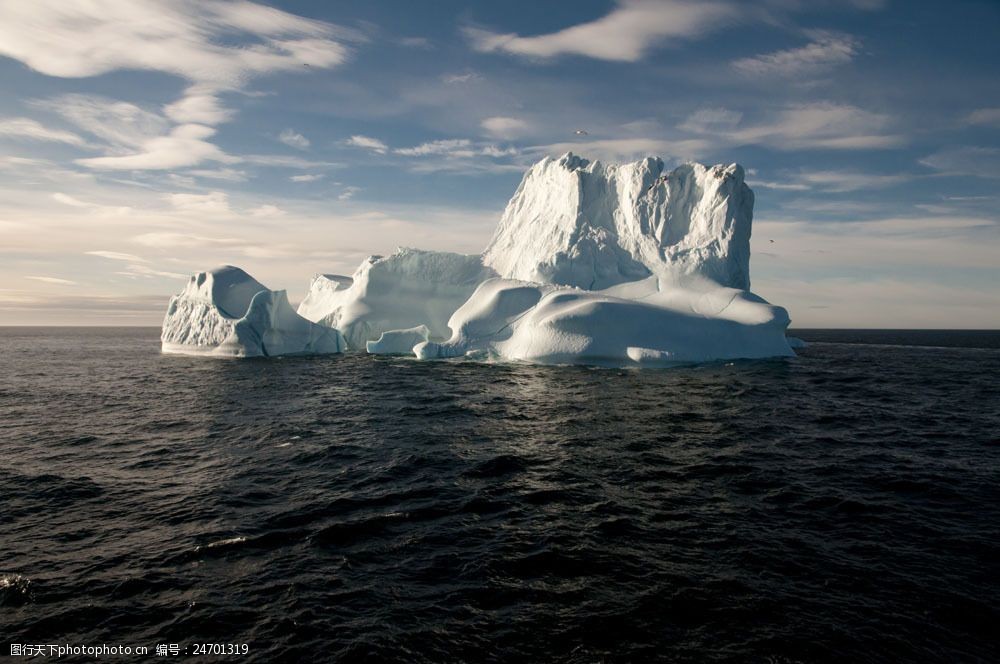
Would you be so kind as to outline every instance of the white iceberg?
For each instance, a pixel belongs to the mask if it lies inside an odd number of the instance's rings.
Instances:
[[[365,348],[369,354],[393,355],[411,355],[415,346],[429,340],[429,331],[425,324],[411,328],[383,332],[377,341],[368,341]]]
[[[431,338],[446,339],[451,335],[447,322],[452,313],[466,301],[480,283],[497,274],[485,266],[479,256],[401,248],[388,257],[372,256],[365,260],[352,277],[318,275],[313,279],[307,295],[298,307],[298,313],[309,320],[339,329],[351,349],[365,349],[367,341],[376,341],[382,333],[425,325]]]
[[[587,363],[643,366],[794,355],[785,331],[790,321],[787,312],[750,292],[749,258],[754,198],[740,166],[689,164],[667,171],[661,159],[649,158],[628,164],[607,165],[570,154],[544,159],[529,169],[507,207],[491,241],[481,257],[401,248],[389,257],[368,257],[352,276],[317,275],[295,315],[283,291],[271,292],[236,267],[199,275],[171,303],[164,325],[163,346],[166,352],[204,352],[246,356],[362,349],[375,354],[413,353],[420,359],[466,356],[545,363]]]
[[[343,338],[336,329],[314,324],[300,316],[291,308],[285,291],[271,291],[238,267],[225,266],[192,276],[182,293],[171,298],[163,324],[161,338],[163,353],[171,353],[243,357],[338,353],[345,349]]]

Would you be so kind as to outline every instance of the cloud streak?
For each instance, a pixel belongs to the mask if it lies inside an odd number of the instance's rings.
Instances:
[[[567,55],[574,55],[609,61],[636,62],[655,46],[681,40],[697,38],[734,20],[741,12],[733,3],[708,0],[697,2],[690,0],[624,0],[608,14],[598,19],[566,28],[552,33],[534,36],[523,36],[513,33],[503,34],[476,27],[465,27],[464,33],[471,46],[476,50],[485,53],[498,52],[538,59],[546,59]]]

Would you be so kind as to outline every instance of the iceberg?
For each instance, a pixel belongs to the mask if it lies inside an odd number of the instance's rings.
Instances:
[[[338,353],[345,349],[343,338],[336,329],[315,324],[298,315],[289,304],[286,292],[270,290],[241,269],[233,266],[223,266],[207,272],[201,272],[191,277],[183,291],[170,299],[162,327],[161,344],[162,352],[169,353],[239,357],[260,357],[286,355]]]
[[[447,322],[452,313],[470,297],[480,283],[496,275],[495,271],[483,265],[481,256],[401,248],[388,257],[372,256],[363,261],[352,277],[320,274],[314,278],[305,297],[298,307],[298,313],[310,321],[339,329],[351,349],[365,349],[368,341],[376,341],[385,332],[407,329],[422,325],[426,327],[431,338],[448,339],[451,335]]]
[[[463,357],[555,364],[603,364],[651,366],[733,359],[792,356],[796,340],[787,340],[788,312],[750,292],[750,243],[754,198],[739,164],[707,166],[691,163],[667,170],[662,160],[653,157],[626,164],[605,164],[568,153],[558,158],[546,157],[528,169],[481,256],[402,248],[388,256],[371,256],[350,276],[317,274],[297,311],[292,311],[284,291],[270,291],[239,268],[228,267],[195,276],[182,293],[171,300],[163,330],[163,351],[246,356],[364,350],[373,354],[413,354],[420,359]]]

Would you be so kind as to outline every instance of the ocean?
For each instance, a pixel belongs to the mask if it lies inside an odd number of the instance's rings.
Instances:
[[[213,661],[522,662],[886,662],[996,662],[1000,643],[1000,332],[798,330],[810,344],[794,358],[649,370],[430,362],[352,354],[340,356],[236,361],[160,355],[157,328],[1,328],[0,338],[0,653],[17,644],[172,648]]]

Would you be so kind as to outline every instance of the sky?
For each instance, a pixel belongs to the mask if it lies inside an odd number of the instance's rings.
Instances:
[[[168,300],[190,274],[222,264],[238,264],[264,283],[300,300],[315,273],[352,273],[365,257],[402,246],[476,254],[484,249],[525,168],[543,157],[571,151],[587,158],[621,162],[659,155],[667,164],[741,162],[756,195],[751,266],[753,292],[788,309],[795,327],[1000,328],[1000,3],[993,1],[851,0],[645,0],[549,2],[355,1],[222,2],[217,0],[0,0],[0,324],[159,325]]]

